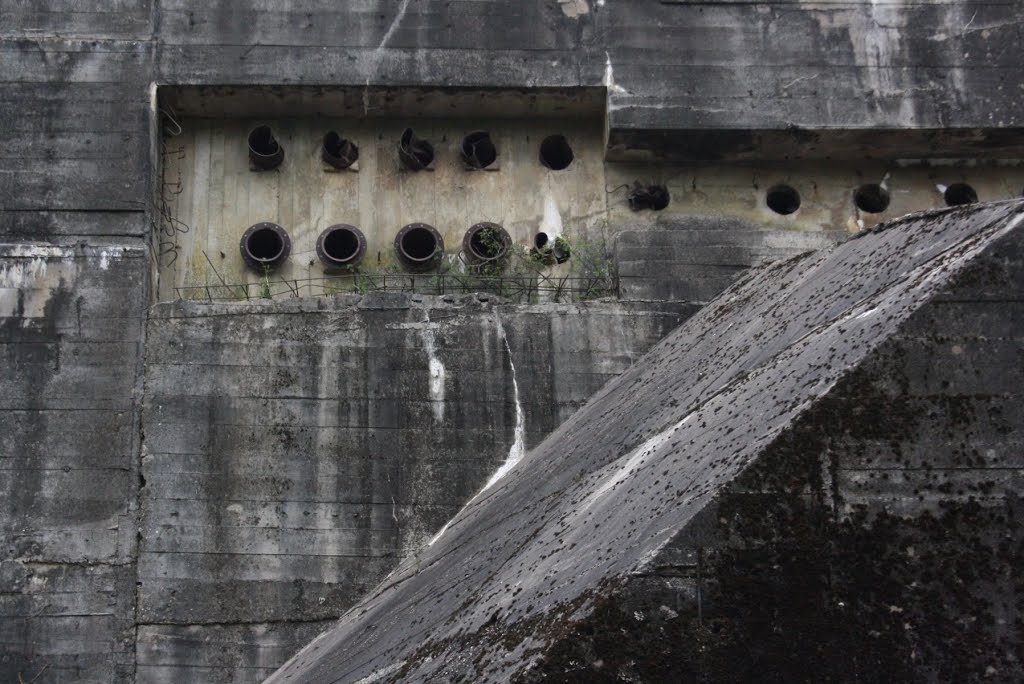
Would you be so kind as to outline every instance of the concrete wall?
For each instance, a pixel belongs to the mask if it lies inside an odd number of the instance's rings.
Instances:
[[[540,441],[610,379],[618,375],[696,307],[626,307],[611,303],[512,307],[470,297],[446,299],[374,292],[363,297],[299,300],[268,304],[166,304],[153,309],[147,346],[138,596],[138,682],[260,681],[385,577],[402,558],[414,556],[511,455]]]
[[[908,213],[945,206],[943,191],[951,184],[968,182],[982,201],[1012,198],[1024,192],[1024,167],[1017,163],[932,164],[914,160],[737,162],[730,160],[697,164],[605,161],[600,119],[591,113],[569,120],[538,111],[515,118],[464,118],[492,96],[485,91],[454,96],[426,92],[418,102],[389,101],[374,90],[373,103],[361,117],[306,116],[316,106],[327,111],[348,111],[342,101],[331,104],[332,94],[282,88],[272,92],[238,89],[186,96],[176,92],[166,98],[192,110],[221,107],[225,118],[165,118],[160,189],[163,198],[159,245],[160,300],[207,297],[206,287],[249,283],[256,292],[263,274],[245,266],[239,252],[239,239],[248,226],[267,220],[281,224],[292,239],[292,257],[273,273],[275,280],[298,280],[305,294],[322,294],[326,270],[314,251],[318,235],[328,226],[342,222],[357,226],[367,236],[367,254],[358,268],[363,273],[406,273],[395,253],[394,237],[405,224],[424,221],[441,231],[447,260],[438,269],[466,273],[469,260],[459,257],[464,233],[474,224],[486,220],[506,227],[521,258],[505,272],[541,270],[548,276],[582,275],[589,269],[577,262],[544,269],[523,258],[537,233],[566,238],[584,249],[607,245],[612,235],[624,228],[665,228],[693,220],[694,215],[727,217],[747,222],[749,235],[735,237],[756,249],[766,227],[787,233],[855,232]],[[250,171],[246,143],[247,132],[260,123],[270,124],[286,151],[283,165],[270,173]],[[490,130],[499,149],[498,163],[490,171],[467,170],[458,155],[463,134],[473,130]],[[437,155],[432,170],[410,173],[398,163],[397,140],[406,125],[434,144]],[[337,172],[320,161],[320,143],[327,130],[335,130],[360,145],[359,169]],[[557,172],[543,167],[538,158],[539,143],[548,135],[567,132],[575,154],[571,167]],[[671,197],[665,210],[631,211],[627,196],[636,183],[663,183]],[[800,208],[787,216],[776,213],[766,203],[767,191],[782,182],[799,192]],[[853,196],[862,184],[882,184],[889,197],[887,209],[873,213],[858,209]],[[239,118],[242,97],[255,108],[265,101],[286,118]],[[429,109],[434,118],[390,118],[403,106]],[[629,258],[662,261],[663,253],[641,251],[639,243]],[[824,244],[814,238],[797,234],[791,240],[809,245]],[[731,263],[735,271],[750,260],[742,256]]]
[[[262,275],[245,266],[239,252],[239,239],[250,225],[268,220],[284,226],[292,241],[292,256],[273,276],[284,279],[322,278],[326,272],[315,251],[317,238],[330,224],[345,223],[358,227],[367,238],[367,250],[359,270],[372,273],[406,272],[396,255],[393,239],[405,224],[426,222],[441,232],[450,270],[466,271],[466,262],[457,259],[467,229],[484,220],[502,225],[518,245],[532,245],[535,233],[545,231],[552,242],[563,233],[594,241],[607,238],[601,118],[571,121],[563,119],[337,119],[324,117],[313,119],[240,120],[234,119],[181,119],[182,135],[166,139],[163,182],[181,194],[168,194],[169,221],[164,221],[160,299],[175,299],[173,287],[246,282],[257,283]],[[275,172],[250,172],[245,136],[258,123],[270,123],[285,150],[285,161]],[[474,130],[489,130],[499,150],[498,160],[490,170],[467,170],[458,153],[463,135]],[[326,171],[320,156],[322,137],[332,128],[359,145],[358,171]],[[406,125],[435,146],[435,162],[432,169],[413,173],[402,168],[397,153],[399,136]],[[576,156],[569,168],[555,172],[540,165],[539,144],[546,136],[566,132]]]
[[[47,673],[37,681],[129,682],[134,668],[136,497],[138,490],[138,390],[146,284],[146,255],[139,244],[130,248],[114,243],[106,246],[0,245],[0,484],[6,507],[0,526],[3,541],[0,570],[5,589],[2,597],[0,678],[11,681]]]
[[[467,2],[362,0],[344,5],[327,1],[190,3],[177,0],[0,1],[0,204],[1,342],[7,360],[2,381],[5,475],[13,512],[4,518],[4,573],[14,590],[5,596],[3,678],[45,681],[113,681],[132,679],[132,519],[138,491],[138,383],[149,281],[163,245],[149,181],[157,176],[152,84],[468,87],[472,88],[606,88],[610,155],[616,158],[782,158],[787,155],[892,156],[1021,157],[1021,68],[1013,50],[1020,32],[1016,3],[901,4],[854,2],[838,5],[711,2]],[[259,642],[278,654],[303,637],[298,628],[284,637],[265,625],[225,627],[224,644]],[[156,623],[145,628],[148,646],[163,643]],[[674,197],[688,197],[683,182],[668,178]],[[260,663],[253,651],[242,660]],[[158,648],[145,656],[159,662]],[[743,201],[756,206],[756,193]]]

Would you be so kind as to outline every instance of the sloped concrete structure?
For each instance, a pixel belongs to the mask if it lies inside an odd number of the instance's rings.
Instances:
[[[1020,359],[1024,349],[1024,202],[1013,202],[913,216],[825,251],[754,270],[671,334],[640,362],[609,385],[502,479],[476,496],[426,551],[408,560],[331,631],[313,641],[269,682],[490,681],[774,681],[1019,679],[1024,673],[1021,661],[1021,415]]]

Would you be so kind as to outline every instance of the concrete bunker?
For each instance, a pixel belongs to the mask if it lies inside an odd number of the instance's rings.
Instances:
[[[428,141],[418,138],[411,127],[407,127],[402,133],[399,144],[399,157],[404,167],[413,171],[419,171],[425,169],[433,162],[435,154],[433,146]]]
[[[243,259],[248,266],[258,271],[279,266],[286,261],[290,253],[291,245],[290,239],[284,228],[277,224],[268,222],[261,222],[253,225],[246,230],[240,241],[240,250]]]
[[[322,158],[324,162],[337,169],[343,170],[352,166],[359,159],[359,149],[355,143],[347,139],[342,138],[339,133],[333,130],[324,135],[322,146]]]
[[[363,233],[357,227],[347,224],[335,224],[324,230],[318,238],[316,248],[317,254],[323,264],[328,267],[348,267],[357,265],[364,255],[366,250],[366,239]]]
[[[427,223],[413,223],[407,225],[400,230],[395,239],[395,248],[402,263],[411,270],[418,271],[428,270],[439,262],[444,249],[443,238],[437,229]]]
[[[952,184],[945,189],[943,193],[943,197],[946,205],[950,207],[976,203],[979,199],[976,190],[969,184],[962,182]]]
[[[464,252],[470,260],[477,263],[498,261],[507,255],[512,245],[512,239],[508,232],[499,224],[488,222],[482,222],[474,225],[466,232],[463,241],[463,248]]]
[[[857,188],[854,193],[854,202],[856,207],[861,211],[867,213],[880,213],[885,211],[889,206],[891,198],[890,194],[886,188],[879,184],[864,184]]]
[[[266,125],[261,125],[252,129],[248,135],[248,144],[249,158],[254,167],[259,170],[271,170],[277,167],[284,161],[284,148],[276,139],[270,126]]]
[[[547,168],[554,170],[563,170],[569,167],[574,160],[574,153],[572,148],[565,136],[560,134],[556,134],[549,136],[542,141],[540,148],[540,161]]]
[[[785,184],[778,184],[769,188],[766,194],[766,203],[769,208],[776,213],[782,215],[789,215],[794,213],[801,207],[801,201],[800,196],[796,189],[789,185]]]

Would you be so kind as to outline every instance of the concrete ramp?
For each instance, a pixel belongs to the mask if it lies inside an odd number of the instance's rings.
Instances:
[[[810,681],[1013,680],[1022,677],[1022,556],[1024,300],[1024,202],[1009,202],[914,215],[826,250],[750,272],[669,336],[465,508],[434,543],[410,558],[332,629],[302,650],[269,682],[512,681]]]

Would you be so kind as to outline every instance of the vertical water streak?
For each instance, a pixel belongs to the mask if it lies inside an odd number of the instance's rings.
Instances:
[[[514,439],[505,463],[495,472],[481,491],[485,491],[495,484],[520,462],[525,454],[525,417],[520,400],[516,373],[511,351],[508,341],[500,321],[496,316],[496,322],[507,352],[511,371],[516,415],[516,422],[514,430]]]
[[[428,370],[429,394],[431,402],[431,406],[435,419],[439,423],[443,422],[445,390],[445,367],[437,356],[434,332],[429,317],[429,312],[424,311],[425,323],[422,329],[424,346],[428,359]]]
[[[516,414],[516,421],[513,436],[513,443],[509,451],[507,459],[495,472],[481,490],[476,494],[460,509],[459,514],[466,509],[473,501],[499,481],[521,461],[525,454],[525,415],[520,400],[519,391],[514,363],[509,343],[500,319],[495,315],[496,328],[502,340],[508,356],[510,369],[512,374],[513,396]],[[451,523],[458,515],[451,518],[429,542],[426,546],[432,546],[445,532]]]

